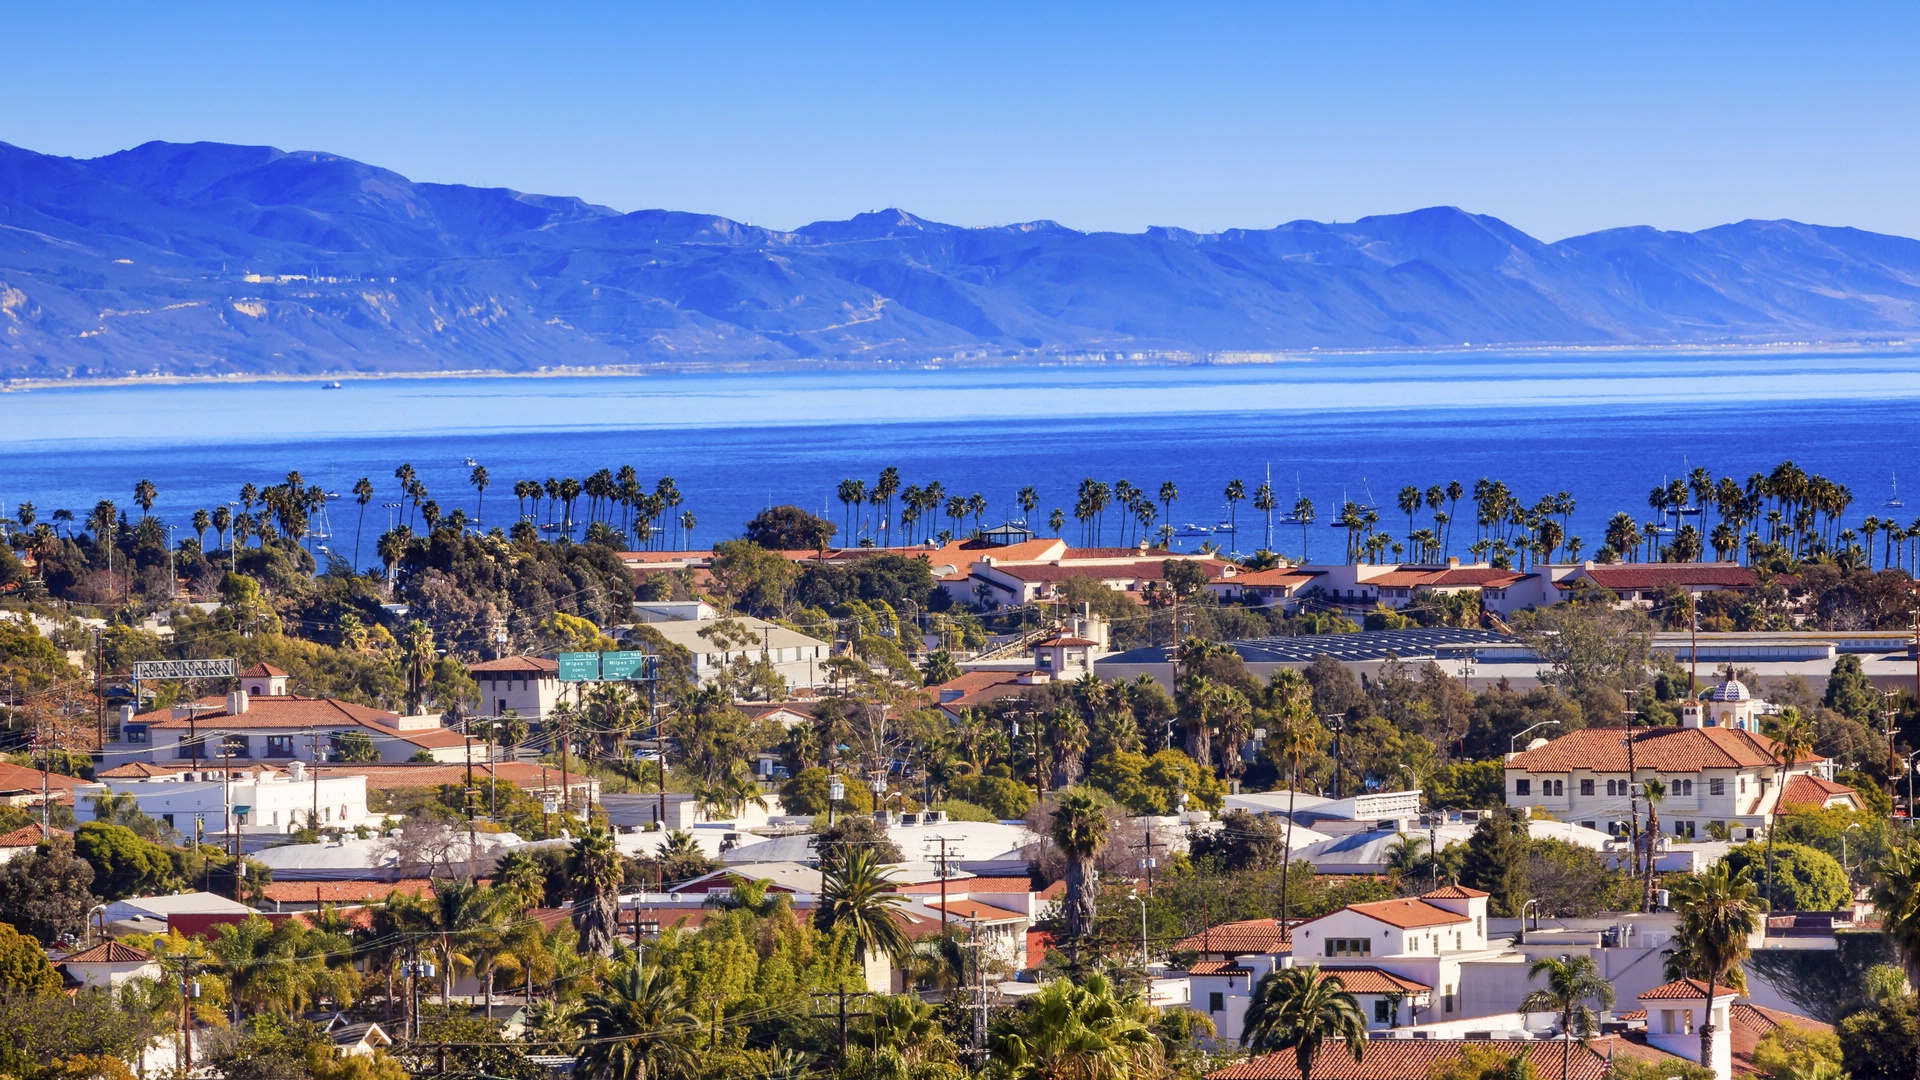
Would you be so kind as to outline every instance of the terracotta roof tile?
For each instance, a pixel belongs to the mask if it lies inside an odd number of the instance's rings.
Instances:
[[[1701,1000],[1706,997],[1708,988],[1706,983],[1689,978],[1676,980],[1657,986],[1638,995],[1638,1000],[1673,1000],[1686,999]],[[1714,998],[1739,996],[1725,986],[1716,986]]]
[[[44,774],[39,770],[0,761],[0,792],[14,791],[36,793],[42,789],[43,779],[48,789],[54,792],[68,792],[88,781],[54,772]]]
[[[0,834],[0,849],[12,849],[34,847],[47,839],[49,835],[69,835],[62,830],[54,829],[49,833],[39,823],[35,822],[4,834]]]
[[[277,882],[262,887],[261,894],[266,900],[282,903],[366,904],[384,902],[391,893],[431,898],[435,895],[430,881],[426,879],[403,879],[394,881],[352,880],[333,881]]]
[[[1358,994],[1430,993],[1431,987],[1393,974],[1377,967],[1336,968],[1332,967],[1322,967],[1323,974],[1338,977],[1346,992]]]
[[[1490,897],[1489,893],[1463,886],[1453,883],[1420,895],[1419,899],[1466,899]]]
[[[325,763],[310,771],[322,775],[360,775],[365,777],[368,789],[384,789],[465,784],[467,773],[464,763],[406,763],[372,764]],[[563,772],[557,767],[521,762],[498,762],[493,765],[491,775],[485,762],[476,762],[472,769],[475,783],[483,788],[489,775],[527,790],[559,790]],[[576,771],[571,773],[570,780],[576,787],[593,783],[591,777]]]
[[[1271,918],[1246,920],[1222,924],[1184,938],[1173,947],[1180,951],[1198,951],[1239,955],[1262,953],[1289,947],[1289,934],[1281,928],[1279,920]]]
[[[262,662],[253,665],[240,673],[240,678],[284,678],[289,677],[289,673],[270,664]]]
[[[1789,1027],[1811,1032],[1833,1032],[1833,1026],[1806,1016],[1761,1007],[1748,1002],[1735,1002],[1729,1009],[1730,1040],[1734,1069],[1736,1075],[1752,1075],[1757,1073],[1753,1060],[1754,1050],[1765,1035],[1779,1027]]]
[[[1209,976],[1236,975],[1251,975],[1253,970],[1234,961],[1201,961],[1191,965],[1188,970],[1188,975]]]
[[[994,895],[1011,895],[1031,892],[1031,880],[1024,877],[973,877],[969,878],[950,878],[944,883],[949,896],[973,894]],[[938,881],[900,885],[895,891],[906,894],[939,896],[943,885]]]
[[[1790,777],[1783,789],[1780,801],[1781,805],[1810,804],[1816,806],[1825,806],[1829,799],[1841,796],[1851,796],[1857,793],[1849,786],[1808,774],[1797,774]]]
[[[1348,905],[1343,910],[1352,911],[1402,929],[1411,929],[1470,921],[1468,917],[1417,899],[1398,899]]]
[[[1248,587],[1283,587],[1303,584],[1323,575],[1324,571],[1309,571],[1288,567],[1278,567],[1259,571],[1243,571],[1232,576],[1219,578],[1217,583]]]
[[[1660,727],[1633,731],[1635,764],[1639,769],[1678,773],[1695,772],[1709,768],[1776,767],[1775,742],[1760,734],[1724,727],[1700,728]],[[1624,728],[1589,728],[1552,739],[1545,747],[1521,752],[1508,762],[1509,769],[1548,773],[1584,769],[1596,772],[1627,772],[1627,753]],[[1801,763],[1809,766],[1826,760],[1816,756]]]
[[[523,655],[516,655],[476,663],[468,666],[468,672],[535,672],[545,674],[558,674],[558,664],[556,660],[546,658]]]
[[[1582,570],[1582,574],[1596,583],[1613,591],[1658,589],[1667,587],[1708,586],[1724,588],[1753,588],[1759,583],[1759,573],[1751,567],[1721,563],[1679,563],[1671,564],[1606,565]]]
[[[61,962],[72,963],[139,963],[151,959],[150,953],[122,943],[116,940],[111,940],[77,953],[68,956]]]
[[[1562,1075],[1562,1043],[1530,1040],[1497,1041],[1453,1039],[1370,1039],[1364,1045],[1362,1060],[1356,1063],[1343,1044],[1333,1042],[1323,1045],[1313,1062],[1312,1075],[1316,1080],[1425,1080],[1436,1063],[1456,1058],[1468,1047],[1490,1047],[1507,1054],[1524,1054],[1541,1077]],[[1602,1080],[1608,1070],[1609,1052],[1651,1061],[1674,1060],[1673,1056],[1621,1037],[1603,1037],[1572,1045],[1566,1072],[1569,1080]],[[1207,1080],[1298,1080],[1300,1075],[1294,1053],[1290,1050],[1252,1059],[1209,1074]]]

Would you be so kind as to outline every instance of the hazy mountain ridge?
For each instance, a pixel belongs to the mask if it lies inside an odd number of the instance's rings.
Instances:
[[[1885,339],[1920,331],[1920,240],[1784,221],[1748,221],[1686,234],[1629,226],[1546,244],[1494,218],[1443,207],[1334,224],[1306,221],[1208,234],[1167,227],[1136,234],[1080,233],[1047,220],[985,229],[950,226],[893,209],[781,232],[704,214],[650,209],[624,214],[579,199],[413,181],[387,170],[330,154],[227,145],[154,143],[84,162],[0,145],[0,370],[7,378],[136,373],[301,373],[491,369],[808,358],[915,359],[952,354],[1258,350],[1475,344],[1618,343]]]

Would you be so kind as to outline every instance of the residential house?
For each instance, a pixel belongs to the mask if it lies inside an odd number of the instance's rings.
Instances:
[[[226,760],[233,762],[264,761],[273,762],[338,760],[345,737],[354,734],[367,736],[382,761],[407,761],[422,753],[440,761],[463,761],[468,753],[466,736],[444,727],[438,715],[405,716],[336,699],[307,697],[284,692],[285,681],[275,679],[270,685],[282,692],[256,695],[246,688],[150,711],[124,719],[119,739],[109,744],[108,756],[117,760],[156,763]],[[484,754],[484,744],[474,739],[475,751]]]
[[[467,668],[479,687],[481,696],[481,711],[497,717],[512,711],[532,724],[538,724],[560,700],[561,686],[558,677],[558,662],[552,659],[523,655],[515,655],[475,663]]]
[[[162,977],[161,967],[148,952],[114,940],[108,940],[54,962],[69,984],[77,988],[116,988],[131,980],[138,979],[156,980]]]
[[[769,663],[791,690],[818,687],[827,681],[825,661],[831,657],[830,643],[761,619],[737,615],[731,619],[672,620],[648,624],[648,629],[692,654],[695,680],[704,686],[738,661]],[[713,636],[716,628],[729,623],[745,637],[745,641],[716,645]]]
[[[0,835],[0,864],[31,853],[42,843],[57,835],[71,835],[59,829],[45,829],[36,822]]]
[[[235,830],[247,836],[288,835],[302,827],[352,829],[369,823],[365,778],[350,774],[322,776],[295,759],[283,770],[257,763],[225,767],[210,763],[164,776],[99,776],[94,783],[75,788],[75,821],[81,824],[96,818],[96,800],[108,794],[132,799],[140,812],[186,834],[227,834]]]
[[[70,802],[72,789],[84,783],[81,779],[0,761],[0,805],[25,807],[42,805],[43,799],[57,803]]]
[[[1622,728],[1590,728],[1536,744],[1506,760],[1506,801],[1510,807],[1541,808],[1556,819],[1619,834],[1626,832],[1645,780],[1659,779],[1668,793],[1660,806],[1661,826],[1679,837],[1704,837],[1715,831],[1743,828],[1763,833],[1781,807],[1791,802],[1859,808],[1859,795],[1832,779],[1833,762],[1817,755],[1789,766],[1781,759],[1778,743],[1759,733],[1754,700],[1743,684],[1730,679],[1711,690],[1705,701],[1684,703],[1681,726],[1634,729],[1629,763],[1628,733]]]
[[[1730,562],[1628,563],[1599,564],[1589,561],[1569,569],[1565,576],[1555,575],[1554,585],[1563,594],[1585,587],[1596,586],[1613,591],[1625,605],[1649,606],[1667,589],[1693,594],[1719,591],[1750,592],[1760,586],[1760,572],[1754,568]],[[1791,577],[1781,577],[1781,581],[1791,581]]]

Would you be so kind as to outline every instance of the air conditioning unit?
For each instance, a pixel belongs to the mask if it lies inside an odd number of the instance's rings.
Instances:
[[[945,824],[948,819],[945,811],[937,810],[924,811],[920,816],[922,824],[930,825]]]

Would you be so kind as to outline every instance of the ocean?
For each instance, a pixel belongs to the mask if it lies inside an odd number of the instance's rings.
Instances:
[[[291,469],[343,497],[327,509],[333,550],[349,555],[357,527],[363,566],[400,495],[394,468],[410,463],[443,509],[477,512],[468,459],[490,470],[483,521],[505,527],[517,516],[513,480],[573,476],[633,464],[646,486],[671,475],[696,519],[695,546],[728,538],[764,506],[791,502],[842,523],[836,484],[898,467],[905,485],[940,481],[949,494],[985,496],[988,526],[1019,515],[1012,496],[1026,484],[1039,491],[1038,529],[1054,506],[1068,511],[1067,537],[1083,539],[1070,514],[1080,479],[1128,480],[1152,493],[1170,479],[1180,491],[1169,520],[1208,528],[1228,518],[1223,488],[1237,478],[1251,491],[1270,474],[1283,511],[1304,493],[1322,520],[1310,530],[1275,525],[1274,548],[1289,556],[1338,557],[1344,540],[1328,525],[1344,500],[1378,505],[1382,530],[1401,538],[1409,524],[1393,503],[1400,486],[1501,479],[1524,500],[1566,491],[1577,500],[1569,531],[1595,551],[1603,522],[1618,509],[1648,519],[1647,490],[1698,466],[1739,480],[1788,458],[1853,489],[1849,522],[1920,512],[1884,506],[1920,444],[1920,349],[1774,349],[1479,351],[1345,355],[1307,353],[1288,363],[1226,366],[1058,366],[625,376],[361,379],[327,390],[319,381],[62,386],[0,394],[0,501],[9,515],[30,500],[43,521],[61,506],[81,517],[101,497],[131,509],[134,483],[149,478],[160,492],[153,513],[185,529],[193,510],[235,500],[243,483],[275,484]],[[1228,550],[1252,551],[1265,541],[1263,516],[1242,501],[1237,534],[1216,536]],[[378,489],[362,527],[349,488],[363,475]],[[1109,512],[1103,543],[1120,542],[1115,513]],[[1472,530],[1456,525],[1455,554]],[[1909,470],[1920,497],[1920,465]]]

